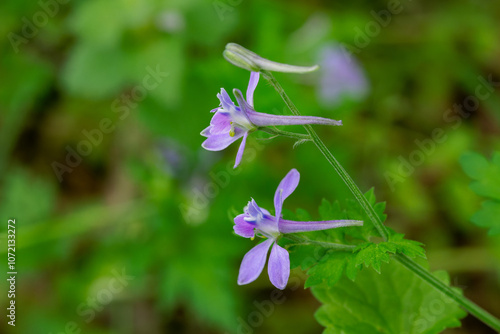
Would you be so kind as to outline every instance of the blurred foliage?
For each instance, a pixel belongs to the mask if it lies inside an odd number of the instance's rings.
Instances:
[[[251,243],[231,234],[233,212],[239,213],[251,196],[265,207],[272,207],[273,186],[294,166],[306,181],[287,202],[287,207],[315,212],[323,198],[338,199],[344,208],[351,195],[313,146],[307,143],[293,149],[290,139],[249,140],[248,146],[255,154],[245,156],[241,168],[232,171],[237,146],[221,152],[203,152],[199,132],[208,124],[219,87],[245,89],[249,74],[227,63],[220,54],[227,42],[235,42],[274,60],[302,65],[314,64],[322,46],[335,40],[349,50],[363,67],[371,87],[366,100],[344,100],[334,108],[324,107],[316,99],[320,72],[306,76],[276,75],[299,109],[306,114],[342,119],[345,126],[332,129],[317,126],[318,132],[363,190],[376,186],[377,197],[387,203],[388,224],[399,233],[425,244],[431,269],[449,270],[452,284],[466,286],[463,293],[498,316],[500,244],[498,237],[486,238],[485,231],[467,222],[481,201],[467,186],[469,180],[459,168],[459,157],[468,149],[488,155],[500,149],[499,133],[500,97],[497,86],[467,115],[454,110],[454,104],[463,106],[485,81],[499,82],[500,72],[499,54],[500,3],[485,1],[401,1],[402,10],[377,32],[365,32],[378,22],[374,15],[388,9],[387,1],[314,2],[288,1],[117,0],[31,1],[3,0],[0,4],[0,167],[1,254],[5,255],[6,219],[16,218],[17,297],[18,315],[16,333],[59,333],[74,325],[87,333],[235,333],[249,327],[256,332],[320,333],[322,329],[312,317],[319,304],[306,289],[286,289],[283,303],[274,305],[272,316],[250,317],[261,312],[256,304],[269,300],[273,290],[265,277],[246,287],[236,286],[238,265]],[[256,109],[265,112],[286,113],[280,98],[263,82],[255,93]],[[104,299],[115,270],[133,277],[120,292]],[[449,333],[491,333],[470,316],[463,321],[463,328]],[[401,160],[411,161],[417,153],[422,151],[423,161],[406,174]],[[386,172],[400,176],[392,189],[387,182]],[[66,165],[60,182],[53,163]],[[443,129],[440,143],[431,139],[435,129]],[[13,331],[5,322],[0,323],[0,332]],[[294,270],[295,276],[305,281],[301,269]],[[6,291],[6,280],[1,280],[0,291]],[[1,298],[0,305],[5,309],[7,299]],[[416,141],[428,143],[424,150]]]
[[[468,176],[476,180],[469,185],[471,189],[480,196],[484,196],[491,199],[482,203],[482,208],[471,217],[471,221],[475,224],[482,227],[490,227],[488,235],[496,235],[500,234],[500,222],[497,220],[500,215],[500,152],[495,152],[491,163],[484,157],[476,153],[469,152],[462,155],[461,160],[462,167]]]

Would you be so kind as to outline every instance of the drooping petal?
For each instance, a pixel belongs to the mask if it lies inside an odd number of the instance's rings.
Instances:
[[[243,237],[248,238],[252,238],[256,235],[255,234],[254,230],[256,225],[249,222],[244,219],[246,215],[245,214],[241,214],[234,218],[234,222],[235,224],[233,227],[235,233]]]
[[[268,268],[268,272],[271,283],[277,288],[283,290],[286,286],[289,278],[290,272],[290,264],[289,255],[288,251],[281,247],[276,243],[272,247],[271,253],[269,259]]]
[[[274,115],[265,113],[261,113],[250,109],[251,110],[246,110],[246,114],[249,119],[251,123],[257,126],[266,126],[289,125],[319,124],[324,125],[338,126],[342,125],[342,121],[335,120],[321,117],[309,116],[290,116]]]
[[[364,221],[350,220],[342,220],[320,221],[304,221],[306,222],[298,221],[292,221],[288,220],[280,219],[278,223],[278,226],[280,233],[293,233],[315,231],[324,230],[334,228],[350,226],[362,226]]]
[[[267,256],[268,251],[270,247],[274,241],[273,239],[267,239],[267,240],[259,244],[246,253],[242,261],[240,268],[238,279],[238,285],[242,285],[250,283],[257,279],[260,274],[264,268]]]
[[[215,135],[211,135],[202,143],[202,147],[210,151],[219,151],[224,149],[229,146],[229,145],[243,136],[245,132],[241,129],[235,128],[235,134],[232,138],[228,133],[217,134]]]
[[[279,185],[275,193],[274,200],[275,211],[276,217],[276,222],[278,222],[281,217],[282,205],[284,201],[296,188],[299,182],[300,178],[300,174],[296,169],[292,169],[282,180]]]
[[[253,96],[255,90],[257,86],[259,80],[260,74],[259,72],[251,72],[250,79],[247,89],[246,96],[246,100],[248,103],[252,108],[254,107]]]
[[[242,158],[246,143],[246,140],[248,135],[248,131],[246,132],[245,132],[241,143],[238,150],[235,162],[234,168],[236,168],[240,163]]]

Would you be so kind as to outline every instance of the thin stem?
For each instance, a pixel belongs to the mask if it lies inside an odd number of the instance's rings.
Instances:
[[[286,238],[304,245],[309,245],[313,244],[321,246],[325,248],[334,249],[344,251],[352,251],[357,247],[353,245],[348,245],[326,242],[318,241],[305,238],[294,234],[289,233],[284,235],[285,239]]]
[[[432,275],[431,273],[411,259],[403,255],[397,255],[396,257],[403,265],[429,284],[442,293],[456,301],[461,306],[472,315],[479,319],[489,326],[497,331],[500,331],[500,320],[495,317],[465,297],[459,294]],[[348,187],[354,196],[376,228],[382,238],[386,241],[388,240],[389,232],[361,191],[357,186],[352,179],[321,140],[313,128],[309,125],[304,125],[304,127],[317,147]],[[300,113],[293,103],[286,94],[283,89],[271,73],[267,71],[261,71],[262,75],[272,85],[282,98],[290,110],[295,115],[300,116]]]
[[[267,127],[260,127],[257,129],[273,135],[277,135],[284,136],[290,138],[302,140],[311,140],[311,139],[310,135],[302,134],[275,129]]]

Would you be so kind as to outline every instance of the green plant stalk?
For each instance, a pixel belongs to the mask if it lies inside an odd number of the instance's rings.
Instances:
[[[439,280],[424,268],[411,259],[403,255],[397,255],[396,257],[403,265],[429,284],[442,293],[454,300],[469,313],[497,331],[500,331],[500,320],[495,317],[465,297],[459,294]],[[388,240],[389,232],[359,188],[322,141],[314,130],[310,125],[304,125],[305,129],[316,146],[325,157],[345,183],[372,222],[382,238],[386,241]],[[300,113],[278,82],[270,72],[266,71],[261,71],[264,78],[272,85],[282,98],[286,105],[294,115],[300,116]]]

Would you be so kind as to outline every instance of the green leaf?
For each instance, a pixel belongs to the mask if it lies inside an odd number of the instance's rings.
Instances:
[[[291,254],[290,258],[291,270],[299,266],[302,270],[306,270],[315,265],[320,261],[325,254],[327,250],[321,246],[315,245],[302,245],[298,246],[294,246],[289,249],[289,253]]]
[[[465,173],[470,177],[476,181],[471,182],[470,188],[479,195],[492,199],[482,203],[482,208],[471,217],[471,222],[480,227],[489,228],[488,235],[495,235],[500,234],[500,152],[494,152],[491,163],[483,156],[477,153],[469,152],[462,155],[460,162]]]
[[[54,209],[56,203],[55,190],[55,185],[48,180],[34,176],[24,169],[17,167],[9,169],[9,177],[5,179],[4,188],[5,192],[0,197],[0,215],[3,220],[14,218],[19,221],[25,226],[42,221],[50,216]]]
[[[369,243],[363,244],[356,249],[357,253],[356,258],[356,265],[364,264],[367,267],[372,266],[380,274],[381,263],[384,262],[388,263],[390,259],[390,253],[396,253],[396,247],[392,243],[386,242],[382,242],[377,244],[373,243]]]
[[[493,199],[500,200],[500,152],[496,152],[494,155],[491,163],[486,160],[486,158],[479,154],[470,152],[462,155],[460,162],[466,174],[476,181],[471,183],[470,188],[479,195]]]
[[[404,234],[396,234],[394,233],[389,236],[389,240],[386,242],[375,243],[369,242],[359,245],[355,251],[357,252],[356,259],[356,265],[364,264],[367,267],[372,266],[379,274],[382,262],[389,262],[391,254],[401,253],[413,258],[418,256],[424,258],[426,257],[424,249],[420,246],[424,244],[415,241],[404,239]]]
[[[500,202],[491,200],[482,203],[482,208],[471,217],[471,221],[478,226],[483,227],[490,228],[488,234],[492,236],[500,234]]]
[[[309,276],[305,283],[305,288],[306,288],[326,282],[328,286],[332,286],[339,281],[345,271],[349,269],[349,276],[351,279],[355,278],[358,270],[354,262],[354,254],[349,252],[333,251],[324,255],[317,264],[308,271]]]
[[[329,240],[349,244],[370,241],[371,238],[380,236],[378,232],[369,219],[364,213],[357,202],[353,200],[346,203],[346,208],[342,210],[338,201],[331,203],[324,198],[319,208],[319,212],[322,220],[350,219],[355,220],[362,220],[364,223],[362,227],[351,227],[328,230]],[[377,203],[375,197],[373,187],[365,195],[365,196],[374,208],[383,223],[387,217],[384,213],[385,207],[385,202]]]
[[[402,334],[400,333],[417,334],[423,333],[428,334],[439,333],[446,328],[460,326],[460,319],[466,315],[455,302],[432,288],[397,262],[382,265],[382,275],[368,268],[361,270],[355,282],[342,277],[336,286],[317,285],[312,288],[313,293],[319,301],[323,303],[315,315],[319,323],[326,327],[325,333],[332,334],[371,333]],[[448,275],[444,272],[438,272],[434,274],[445,283],[449,284]]]
[[[129,63],[127,57],[120,50],[112,48],[98,48],[92,45],[88,45],[84,43],[79,43],[70,52],[62,73],[62,79],[64,86],[68,93],[93,99],[107,98],[113,96],[118,96],[120,92],[124,87],[127,82],[129,75],[125,69],[129,69]]]
[[[368,191],[364,194],[364,195],[372,206],[382,222],[385,222],[387,215],[383,212],[385,211],[386,203],[385,202],[381,202],[377,203],[374,191],[374,187],[373,187]]]
[[[389,236],[389,242],[396,246],[396,252],[401,253],[407,256],[412,258],[419,257],[426,258],[425,251],[422,247],[423,245],[422,243],[412,240],[404,239],[404,234],[393,234]]]

